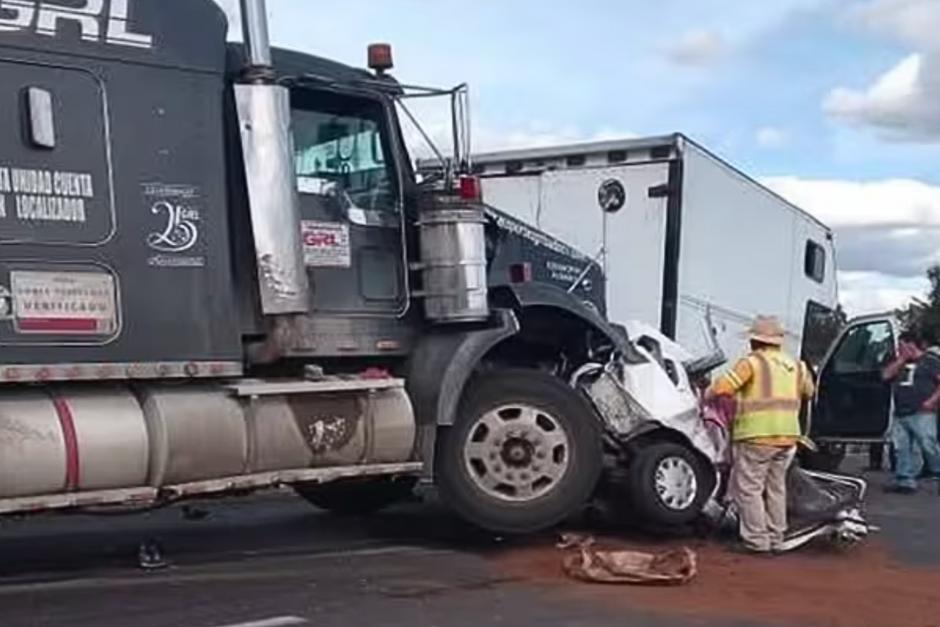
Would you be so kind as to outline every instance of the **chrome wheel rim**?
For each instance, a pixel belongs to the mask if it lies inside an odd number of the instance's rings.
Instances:
[[[697,481],[694,469],[685,459],[675,456],[670,456],[661,460],[656,468],[654,479],[654,485],[658,496],[662,503],[668,508],[675,511],[680,511],[688,508],[695,500],[697,493]]]
[[[537,499],[553,489],[565,475],[570,464],[571,448],[570,439],[558,419],[544,410],[525,404],[507,404],[488,411],[479,417],[470,428],[464,446],[464,461],[466,469],[475,486],[487,495],[498,500],[521,502]]]

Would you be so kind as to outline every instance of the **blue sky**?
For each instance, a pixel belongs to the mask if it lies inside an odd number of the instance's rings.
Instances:
[[[940,257],[940,151],[940,41],[940,0],[662,0],[658,2],[598,0],[548,2],[533,0],[458,2],[451,0],[395,0],[328,3],[305,0],[268,0],[274,42],[362,66],[369,41],[388,41],[394,45],[397,77],[405,82],[447,85],[467,80],[472,88],[475,149],[495,149],[681,131],[695,138],[814,213],[837,229],[844,301],[855,312],[893,307],[924,288],[921,273]]]

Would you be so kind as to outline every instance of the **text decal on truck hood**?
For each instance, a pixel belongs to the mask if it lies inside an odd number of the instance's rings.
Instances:
[[[132,32],[128,24],[129,6],[130,0],[110,0],[109,11],[105,11],[105,0],[87,0],[74,6],[64,6],[45,0],[0,0],[0,33],[28,31],[56,38],[65,25],[70,28],[78,24],[82,41],[149,49],[153,47],[153,35]]]

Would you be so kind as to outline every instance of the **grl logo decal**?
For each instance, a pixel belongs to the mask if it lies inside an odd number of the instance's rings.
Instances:
[[[57,37],[62,30],[72,29],[77,23],[82,41],[148,49],[153,48],[153,35],[132,32],[128,21],[130,0],[110,0],[107,12],[105,8],[105,0],[85,0],[77,5],[67,6],[51,0],[0,0],[0,33],[30,31],[50,37]]]

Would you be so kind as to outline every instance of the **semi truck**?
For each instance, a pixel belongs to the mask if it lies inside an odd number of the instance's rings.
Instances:
[[[461,88],[434,91],[396,81],[389,46],[370,46],[368,71],[298,52],[270,48],[263,0],[241,0],[245,45],[226,43],[226,16],[212,0],[4,0],[0,10],[0,516],[21,516],[69,510],[120,513],[286,485],[322,509],[365,514],[406,497],[418,481],[433,482],[445,502],[471,523],[505,534],[547,528],[580,508],[596,490],[602,471],[626,472],[637,513],[664,524],[692,520],[716,488],[715,447],[703,429],[687,380],[691,366],[657,352],[658,334],[614,324],[607,315],[604,274],[589,256],[532,224],[482,204],[466,142],[458,142],[446,168],[419,181],[405,146],[396,106],[412,93],[443,95],[451,100],[456,138],[465,137]],[[553,267],[584,267],[576,285]]]
[[[712,337],[701,328],[706,313],[710,314],[721,348],[729,357],[747,352],[746,330],[758,313],[779,316],[788,330],[787,348],[817,366],[842,323],[838,311],[835,243],[831,229],[685,135],[678,133],[670,135],[474,154],[474,171],[482,178],[484,201],[591,254],[607,275],[608,316],[615,320],[637,319],[654,326],[693,353],[708,353]],[[555,266],[555,272],[576,281],[583,268]]]

